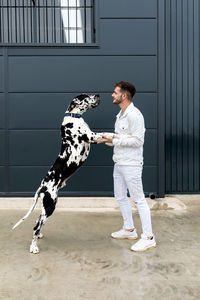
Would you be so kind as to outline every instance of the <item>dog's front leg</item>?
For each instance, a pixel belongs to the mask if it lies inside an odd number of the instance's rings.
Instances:
[[[101,140],[102,138],[102,134],[101,133],[97,133],[90,131],[90,133],[88,135],[89,143],[96,143],[97,140]]]

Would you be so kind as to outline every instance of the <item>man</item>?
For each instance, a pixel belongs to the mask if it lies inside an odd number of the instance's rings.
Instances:
[[[136,251],[143,251],[156,246],[156,242],[152,230],[150,210],[145,198],[143,190],[142,181],[143,155],[144,134],[145,134],[144,120],[142,114],[132,103],[132,98],[135,94],[136,90],[133,84],[122,81],[116,84],[112,95],[113,99],[113,103],[118,105],[121,109],[117,116],[115,127],[115,133],[114,137],[104,136],[102,140],[97,141],[97,143],[105,143],[112,144],[114,147],[113,159],[115,164],[113,173],[114,183],[114,195],[119,204],[123,219],[123,228],[117,232],[113,232],[111,236],[116,239],[137,239],[138,236],[133,222],[131,205],[127,196],[127,188],[131,198],[135,204],[138,210],[142,226],[142,232],[141,239],[131,247],[131,250]]]

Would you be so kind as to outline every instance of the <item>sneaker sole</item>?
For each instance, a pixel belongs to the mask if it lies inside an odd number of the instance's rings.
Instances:
[[[127,239],[134,240],[138,238],[138,236],[134,236],[126,237],[128,236],[124,237],[114,237],[111,235],[112,238],[117,239]]]
[[[131,248],[131,251],[138,252],[143,252],[152,248],[155,248],[156,246],[156,244],[152,245],[143,249],[136,250]]]

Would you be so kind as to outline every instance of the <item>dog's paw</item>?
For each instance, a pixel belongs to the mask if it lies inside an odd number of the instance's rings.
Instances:
[[[36,254],[39,253],[39,249],[38,246],[31,244],[30,247],[30,253]]]
[[[113,138],[117,135],[115,133],[109,132],[104,132],[100,135],[105,136],[109,138]]]

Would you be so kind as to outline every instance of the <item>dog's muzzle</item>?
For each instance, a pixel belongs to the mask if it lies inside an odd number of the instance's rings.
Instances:
[[[99,94],[96,94],[94,97],[95,101],[96,102],[91,105],[93,107],[91,108],[97,107],[100,103],[100,98]]]

